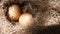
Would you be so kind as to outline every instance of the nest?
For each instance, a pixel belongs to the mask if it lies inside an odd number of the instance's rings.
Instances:
[[[58,0],[40,0],[36,1],[34,0],[30,1],[26,1],[22,0],[23,1],[19,0],[0,0],[0,34],[43,34],[48,32],[49,34],[52,33],[50,34],[54,33],[52,34],[57,33],[59,33],[58,30],[60,31],[59,29],[60,27],[60,4],[59,6],[60,2],[59,4],[60,1]],[[32,27],[29,27],[26,29],[20,27],[18,21],[14,21],[10,20],[8,14],[7,15],[9,6],[13,5],[11,4],[15,4],[21,7],[22,11],[27,11],[29,13],[33,15],[34,19],[32,23],[34,23],[30,26]],[[56,29],[56,30],[55,31],[55,29]],[[54,31],[51,31],[52,30]],[[45,33],[45,31],[46,31],[46,32]]]

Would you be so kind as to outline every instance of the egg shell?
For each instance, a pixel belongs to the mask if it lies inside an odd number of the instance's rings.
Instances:
[[[13,20],[18,20],[21,14],[21,10],[18,5],[13,5],[9,7],[9,13],[8,11],[9,17]]]
[[[25,13],[21,15],[19,19],[20,26],[27,28],[31,23],[32,19],[33,19],[32,15],[28,13]]]

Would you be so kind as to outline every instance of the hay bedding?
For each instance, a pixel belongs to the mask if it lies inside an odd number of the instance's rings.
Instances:
[[[36,8],[35,9],[31,10],[30,6],[29,6],[29,9],[28,9],[29,13],[33,14],[34,18],[32,27],[29,28],[25,30],[24,28],[22,28],[18,25],[19,23],[18,22],[11,22],[6,17],[7,17],[5,13],[6,13],[7,8],[6,7],[8,7],[8,6],[4,6],[4,4],[6,4],[6,3],[9,4],[9,2],[16,2],[16,1],[13,0],[0,0],[0,34],[44,34],[44,33],[49,33],[49,34],[52,34],[53,33],[54,34],[54,31],[55,33],[59,33],[60,30],[59,29],[60,27],[59,25],[60,24],[60,1],[59,0],[38,0],[38,1],[34,0],[31,1],[32,3],[31,3],[33,5],[34,2],[38,6],[37,11]],[[22,3],[24,0],[21,1],[17,1],[17,2],[21,2]],[[28,8],[28,7],[24,7],[24,8]],[[53,30],[52,32],[51,30]],[[8,1],[10,1],[8,2]],[[30,5],[28,4],[28,5]],[[32,11],[30,12],[30,11]],[[49,29],[47,30],[47,29]],[[57,29],[55,30],[55,29]],[[5,8],[4,7],[5,7]],[[57,25],[58,25],[58,26]],[[59,31],[58,31],[59,30]],[[45,32],[46,31],[46,32]]]

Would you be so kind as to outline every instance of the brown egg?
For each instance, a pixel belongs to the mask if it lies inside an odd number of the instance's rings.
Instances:
[[[24,13],[20,16],[19,20],[20,26],[27,28],[25,27],[28,27],[31,23],[32,18],[33,19],[32,15],[28,13]]]
[[[18,5],[13,5],[9,7],[9,13],[8,11],[9,17],[13,20],[18,20],[21,14],[21,11]]]

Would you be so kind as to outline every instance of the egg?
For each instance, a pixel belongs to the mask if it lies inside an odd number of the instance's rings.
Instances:
[[[18,20],[21,14],[21,10],[18,5],[13,5],[9,7],[9,11],[8,12],[10,19],[14,20]]]
[[[24,13],[20,16],[19,20],[20,26],[23,27],[27,28],[31,23],[31,22],[33,18],[34,17],[30,14],[28,13]]]

